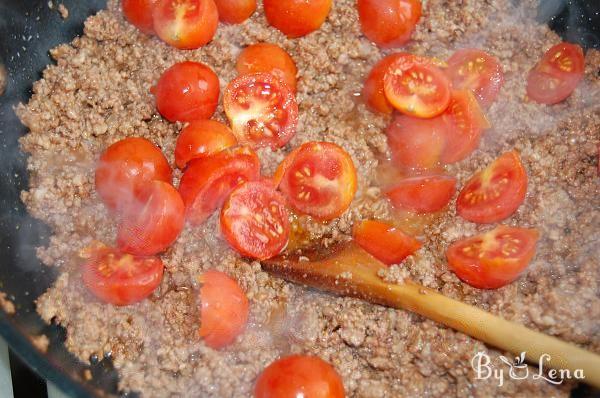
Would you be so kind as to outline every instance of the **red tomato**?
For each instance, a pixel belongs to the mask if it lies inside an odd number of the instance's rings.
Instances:
[[[362,91],[362,95],[367,104],[372,110],[390,115],[394,109],[385,96],[384,87],[384,78],[390,67],[398,58],[408,55],[405,53],[399,53],[397,54],[392,54],[384,58],[374,65],[366,80]]]
[[[495,289],[506,285],[516,280],[526,268],[535,254],[536,244],[540,234],[534,229],[515,228],[506,226],[499,226],[486,233],[469,238],[453,243],[448,249],[446,254],[450,268],[462,280],[472,286],[481,289]]]
[[[448,61],[448,68],[446,71],[452,82],[453,88],[457,90],[471,90],[478,98],[482,106],[488,107],[495,101],[504,82],[504,74],[500,62],[494,57],[484,51],[476,49],[462,49],[455,52]]]
[[[564,42],[556,45],[549,49],[544,55],[540,62],[530,71],[527,81],[527,93],[530,98],[539,103],[544,104],[554,104],[562,101],[569,97],[583,78],[585,66],[585,61],[583,51],[581,47],[574,44]]]
[[[164,72],[160,78],[154,90],[158,110],[162,116],[172,122],[178,121],[187,122],[204,119],[210,119],[217,107],[220,93],[219,79],[215,73],[204,64],[188,61],[175,64]]]
[[[154,32],[152,14],[157,0],[122,0],[122,9],[124,15],[127,20],[141,31],[147,34],[153,34]]]
[[[435,65],[433,60],[408,54],[404,54],[393,62],[384,78],[384,90],[387,100],[398,110],[403,113],[421,118],[429,118],[439,115],[448,107],[450,100],[450,82],[442,70]]]
[[[289,240],[290,228],[289,218],[285,200],[275,189],[271,182],[267,180],[244,183],[233,191],[222,208],[220,220],[221,230],[224,237],[231,247],[244,256],[261,260],[267,259],[277,255],[286,247]]]
[[[219,15],[214,0],[157,0],[153,15],[154,29],[159,38],[168,44],[179,49],[196,49],[210,42],[215,35],[218,24]]]
[[[241,75],[257,73],[271,73],[281,80],[283,80],[294,93],[296,92],[296,76],[298,71],[294,61],[288,53],[280,47],[274,44],[264,43],[260,43],[246,47],[242,52],[238,58],[236,66],[237,71]]]
[[[335,144],[326,142],[307,142],[291,153],[281,164],[275,174],[274,179],[279,188],[286,196],[291,207],[300,213],[309,215],[321,221],[327,221],[338,217],[347,210],[353,199],[357,189],[357,179],[356,170],[349,154],[342,148]]]
[[[358,0],[358,6],[359,18],[363,34],[370,40],[383,47],[397,47],[406,43],[414,30],[417,23],[421,16],[422,8],[420,0]]]
[[[212,120],[198,120],[191,123],[182,130],[177,140],[175,151],[175,160],[178,168],[183,170],[189,161],[193,159],[210,156],[236,145],[237,141],[230,128],[222,123]]]
[[[308,34],[319,29],[326,19],[332,7],[332,0],[264,0],[264,8],[266,17],[269,24],[279,30],[290,38],[297,38]]]
[[[185,218],[185,208],[180,195],[171,184],[160,181],[153,181],[141,190],[136,200],[130,203],[124,213],[118,228],[117,243],[120,250],[126,253],[142,256],[154,255],[165,251],[177,238],[183,229]]]
[[[244,331],[248,320],[249,312],[249,302],[244,292],[236,281],[225,274],[215,270],[208,270],[198,278],[202,284],[200,291],[201,306],[199,335],[203,338],[206,345],[214,349],[220,349],[234,342],[236,338]]]
[[[456,180],[454,177],[442,175],[433,175],[431,176],[421,176],[408,178],[401,181],[396,186],[386,193],[395,208],[401,208],[413,211],[417,213],[429,213],[436,212],[443,209],[447,205],[454,195],[456,188]]]
[[[345,396],[343,383],[340,376],[330,364],[315,356],[292,355],[278,360],[269,365],[260,375],[257,380],[254,391],[254,398],[341,398]]]
[[[397,264],[401,263],[404,259],[418,250],[422,246],[420,242],[391,225],[382,222],[366,220],[354,225],[353,232],[353,238],[356,243],[366,251],[382,262],[388,265]]]
[[[137,257],[119,252],[118,250],[101,245],[97,245],[85,250],[86,261],[82,268],[82,277],[84,284],[96,297],[105,302],[120,306],[136,303],[148,297],[156,288],[162,280],[164,268],[162,261],[157,257]]]
[[[250,18],[257,8],[256,0],[215,0],[218,11],[220,21],[225,23],[234,24],[239,24]]]
[[[477,173],[465,184],[457,199],[457,213],[462,217],[470,221],[478,223],[494,223],[505,219],[512,215],[522,204],[526,196],[528,179],[526,172],[516,151],[512,151],[502,155],[484,170]]]
[[[298,117],[298,106],[294,96],[290,89],[276,77],[268,73],[257,73],[240,76],[233,80],[226,89],[224,97],[224,109],[232,125],[233,131],[240,143],[251,145],[255,147],[264,147],[268,146],[274,149],[284,146],[296,133]]]
[[[95,170],[95,188],[101,199],[111,211],[120,211],[132,201],[140,187],[154,180],[164,181],[170,183],[172,179],[172,171],[168,162],[159,148],[145,138],[130,137],[119,141],[108,147],[101,156]]]

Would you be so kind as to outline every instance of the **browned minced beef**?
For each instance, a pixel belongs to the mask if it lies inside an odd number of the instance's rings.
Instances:
[[[290,40],[267,25],[260,3],[258,12],[242,26],[220,26],[214,41],[197,51],[179,51],[140,33],[122,19],[117,2],[110,0],[108,10],[87,19],[84,36],[51,51],[57,65],[48,66],[29,103],[16,110],[31,132],[21,140],[23,149],[30,154],[31,187],[22,196],[30,212],[51,226],[54,234],[48,247],[39,249],[39,257],[60,274],[54,286],[38,299],[38,311],[44,319],[67,327],[66,347],[85,362],[93,354],[111,353],[119,372],[121,389],[141,392],[143,396],[194,396],[243,397],[251,395],[254,380],[265,365],[288,353],[312,353],[335,365],[350,397],[445,396],[567,396],[573,383],[556,387],[539,380],[506,380],[501,388],[495,380],[477,380],[470,362],[476,351],[487,352],[497,364],[500,353],[471,338],[410,313],[310,291],[262,273],[260,264],[243,261],[223,243],[216,231],[216,216],[199,228],[186,228],[177,243],[162,256],[166,266],[165,279],[150,299],[129,307],[116,307],[99,302],[82,286],[77,253],[94,239],[114,243],[115,226],[92,187],[94,164],[104,147],[126,136],[145,136],[160,146],[172,163],[175,140],[181,125],[169,123],[158,116],[150,90],[164,70],[179,60],[204,61],[218,72],[223,88],[235,75],[235,59],[242,47],[258,42],[275,42],[287,50],[298,63],[300,118],[298,133],[289,146],[276,152],[260,151],[264,172],[269,175],[292,147],[309,140],[334,141],[348,150],[358,168],[360,189],[350,210],[339,219],[323,226],[301,216],[296,225],[324,245],[348,238],[353,221],[372,218],[393,219],[394,213],[382,197],[376,174],[378,160],[389,153],[383,131],[390,119],[370,113],[358,98],[366,73],[384,54],[360,35],[354,0],[336,0],[328,20],[319,31],[301,39]],[[505,224],[539,228],[541,235],[537,256],[522,279],[500,290],[480,291],[460,282],[449,270],[444,257],[445,248],[455,240],[490,228],[469,223],[456,216],[453,202],[443,215],[431,217],[421,235],[425,247],[402,264],[391,267],[385,278],[399,281],[405,276],[450,296],[600,353],[600,317],[598,244],[600,215],[597,168],[597,146],[600,139],[600,54],[591,50],[586,56],[586,78],[566,102],[553,106],[537,105],[526,100],[524,82],[528,70],[559,37],[533,21],[535,11],[530,3],[517,7],[510,0],[429,0],[408,51],[446,59],[456,48],[477,46],[500,58],[507,80],[497,102],[487,112],[493,128],[487,131],[480,148],[467,160],[447,168],[461,183],[504,151],[518,149],[530,178],[526,203]],[[219,352],[208,348],[198,336],[198,274],[214,267],[238,279],[252,304],[249,326],[233,345]],[[215,118],[225,120],[220,107]]]

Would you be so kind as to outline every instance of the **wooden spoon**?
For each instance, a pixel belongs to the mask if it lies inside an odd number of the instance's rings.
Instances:
[[[323,251],[314,250],[297,255],[288,254],[263,262],[262,266],[265,271],[293,282],[346,296],[359,298],[373,303],[401,309],[409,310],[471,336],[490,345],[512,353],[518,356],[524,351],[528,362],[539,365],[541,355],[548,354],[544,358],[544,367],[569,370],[572,378],[576,369],[582,369],[585,377],[582,381],[593,386],[600,388],[600,356],[558,339],[530,329],[522,325],[508,321],[478,308],[444,296],[433,290],[408,281],[403,284],[395,284],[384,282],[378,275],[385,265],[354,244],[348,243]]]

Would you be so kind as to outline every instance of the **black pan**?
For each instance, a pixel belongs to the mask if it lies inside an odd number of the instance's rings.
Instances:
[[[94,364],[90,367],[77,361],[64,347],[64,331],[60,327],[45,325],[36,313],[34,300],[50,286],[55,277],[52,270],[41,265],[35,254],[35,247],[46,244],[49,234],[48,228],[28,215],[19,197],[21,191],[27,188],[26,157],[19,152],[18,140],[26,131],[13,112],[13,107],[20,102],[26,102],[30,96],[32,83],[40,78],[42,71],[50,61],[48,50],[61,43],[69,42],[82,32],[83,21],[90,15],[106,6],[106,0],[54,0],[54,9],[49,8],[47,0],[0,0],[0,62],[8,68],[9,81],[6,93],[0,99],[0,291],[6,292],[18,310],[11,317],[0,310],[0,333],[14,351],[36,372],[71,396],[78,397],[118,395],[116,373],[112,368],[110,358],[90,358]],[[600,0],[542,0],[539,17],[569,41],[577,42],[588,48],[600,48]],[[43,334],[51,338],[47,354],[43,354],[34,348],[27,336]],[[69,10],[69,19],[63,20],[55,8],[62,1]],[[584,397],[596,394],[582,386],[572,396]],[[92,381],[84,381],[83,372],[89,368],[93,375]]]

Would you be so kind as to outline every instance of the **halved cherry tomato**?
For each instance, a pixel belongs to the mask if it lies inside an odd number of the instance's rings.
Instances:
[[[408,178],[401,181],[393,188],[386,193],[395,208],[401,208],[413,211],[417,213],[429,213],[436,212],[443,209],[449,202],[452,198],[456,190],[456,180],[454,177],[442,175],[433,175],[431,176],[420,176]]]
[[[471,90],[478,98],[482,106],[487,107],[491,105],[496,99],[501,88],[504,83],[504,74],[500,62],[494,57],[484,51],[476,49],[462,49],[455,52],[448,61],[448,67],[446,71],[450,79],[455,90]]]
[[[167,160],[159,148],[147,139],[135,137],[131,137],[119,141],[108,147],[101,156],[95,170],[95,188],[105,205],[112,211],[121,211],[133,200],[137,191],[146,184],[154,180],[164,181],[171,184],[172,178],[172,171]]]
[[[386,131],[389,146],[392,153],[392,159],[396,165],[401,167],[421,169],[429,169],[439,165],[440,159],[446,144],[447,126],[443,120],[438,117],[430,119],[422,119],[404,115],[400,115],[395,118]]]
[[[354,225],[353,232],[353,238],[356,243],[366,251],[382,262],[388,265],[397,264],[401,263],[404,259],[418,250],[422,246],[420,242],[400,230],[389,224],[377,221],[366,220]]]
[[[214,0],[157,0],[153,13],[154,29],[158,37],[170,45],[179,49],[196,49],[210,42],[215,35],[218,24],[219,15]]]
[[[400,112],[420,118],[429,118],[439,115],[448,107],[450,100],[450,82],[442,70],[435,65],[433,60],[408,54],[404,54],[393,62],[384,78],[384,90],[387,100]]]
[[[422,8],[420,0],[358,0],[358,6],[359,18],[363,34],[370,40],[382,47],[397,47],[406,43],[414,30],[417,23],[421,16]]]
[[[228,195],[240,184],[258,179],[260,175],[260,160],[254,151],[248,147],[235,147],[205,158],[194,159],[190,162],[180,181],[179,191],[185,204],[186,210],[186,217],[192,225],[201,225],[215,210],[222,205]]]
[[[184,169],[189,161],[193,159],[210,156],[236,145],[237,141],[230,128],[222,123],[212,120],[198,120],[191,123],[182,130],[177,140],[175,151],[175,160],[178,168]]]
[[[585,66],[585,61],[583,51],[581,47],[575,44],[563,42],[556,45],[549,49],[544,55],[538,64],[530,71],[527,81],[527,93],[530,98],[539,103],[544,104],[555,104],[564,100],[569,97],[583,78]]]
[[[249,312],[249,303],[246,295],[237,282],[225,274],[215,270],[208,270],[198,278],[202,285],[200,292],[201,305],[199,334],[203,338],[206,345],[214,349],[220,349],[234,342],[237,337],[244,331],[248,320]]]
[[[149,34],[154,34],[153,19],[153,11],[157,0],[122,0],[122,7],[123,13],[126,19],[144,33]]]
[[[470,221],[478,223],[494,223],[505,219],[512,215],[522,204],[526,196],[528,179],[526,172],[516,151],[512,151],[504,154],[497,159],[485,169],[475,174],[464,186],[457,199],[457,213],[462,217]]]
[[[101,244],[97,244],[92,247],[85,249],[81,256],[87,259],[82,268],[82,277],[84,284],[96,297],[105,302],[120,306],[128,305],[141,301],[150,295],[160,283],[163,277],[164,267],[159,257],[136,257],[130,254],[125,254],[113,248]]]
[[[153,181],[144,187],[123,213],[118,229],[117,244],[120,250],[126,253],[142,256],[148,256],[163,252],[175,241],[183,229],[185,220],[185,207],[180,195],[171,184],[160,181]]]
[[[246,47],[241,53],[237,60],[236,69],[240,75],[256,73],[270,73],[286,83],[292,92],[296,93],[296,76],[298,71],[294,61],[288,53],[280,47],[274,44],[264,43],[260,43]]]
[[[195,62],[188,61],[175,64],[163,73],[153,91],[156,97],[156,105],[161,115],[172,122],[178,121],[185,122],[210,118],[214,113],[218,104],[220,89],[218,76],[206,65]]]
[[[455,242],[449,247],[446,254],[450,268],[460,279],[472,286],[481,289],[495,289],[506,285],[516,280],[526,268],[535,254],[536,244],[539,238],[539,233],[534,229],[517,228],[505,226],[498,227],[486,233]]]
[[[255,398],[343,398],[345,394],[342,380],[337,371],[329,364],[316,356],[292,355],[277,360],[264,369],[257,380],[254,391]]]
[[[382,59],[374,65],[366,80],[362,91],[362,95],[365,101],[370,108],[375,111],[387,114],[391,114],[393,112],[394,108],[386,98],[384,90],[384,78],[390,67],[399,57],[406,56],[406,53],[398,53],[396,54],[392,54]]]
[[[266,17],[269,24],[279,30],[290,38],[297,38],[308,34],[319,29],[326,19],[332,7],[332,0],[263,0],[264,8]]]
[[[224,237],[231,247],[244,256],[261,260],[267,259],[277,255],[286,247],[289,240],[290,230],[289,217],[284,197],[276,191],[274,185],[267,180],[244,183],[233,191],[222,208],[220,220],[221,230]]]
[[[220,21],[225,23],[234,24],[240,24],[250,18],[257,8],[257,4],[256,0],[215,0],[218,11]]]
[[[256,73],[237,77],[227,86],[224,97],[224,109],[232,125],[233,131],[240,143],[260,147],[270,146],[273,150],[284,146],[296,133],[298,117],[298,106],[294,95],[289,88],[276,77],[269,73]]]
[[[307,142],[291,153],[281,164],[275,174],[274,179],[279,188],[286,196],[291,207],[300,213],[309,215],[321,221],[327,221],[338,217],[347,210],[353,199],[357,189],[357,179],[356,170],[351,157],[345,150],[336,144],[325,142]]]

